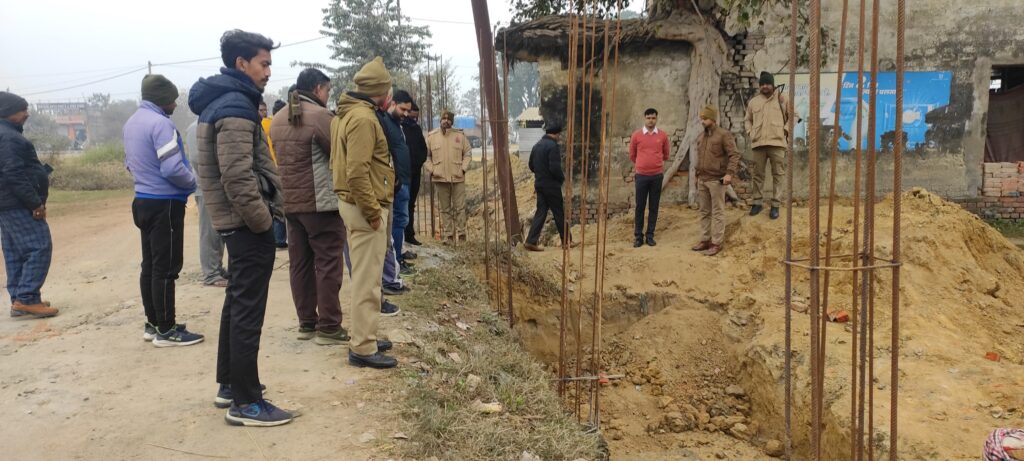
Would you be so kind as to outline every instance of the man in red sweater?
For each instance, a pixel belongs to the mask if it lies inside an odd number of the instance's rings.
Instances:
[[[657,221],[663,177],[664,162],[669,159],[669,141],[666,133],[656,127],[658,112],[652,107],[644,112],[645,122],[644,127],[633,132],[629,145],[630,160],[635,165],[635,178],[636,200],[634,226],[634,248],[643,246],[645,236],[647,245],[655,246],[654,234]],[[643,226],[645,208],[649,208],[646,233]]]

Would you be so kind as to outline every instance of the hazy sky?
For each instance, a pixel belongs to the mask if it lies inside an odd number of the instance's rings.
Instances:
[[[163,2],[136,1],[1,0],[0,13],[0,87],[22,95],[33,102],[79,101],[95,92],[110,93],[114,99],[138,99],[147,61],[154,62],[153,72],[164,74],[180,87],[188,87],[200,77],[215,74],[221,65],[219,54],[219,38],[225,30],[237,28],[261,33],[284,45],[320,37],[322,10],[330,0],[237,1],[229,0],[175,0]],[[467,90],[477,69],[478,56],[470,0],[401,0],[402,12],[417,25],[430,25],[432,53],[452,58],[463,91]],[[292,61],[326,62],[328,58],[327,38],[278,49],[273,52],[273,73],[267,90],[273,92],[292,83],[301,69],[289,66]],[[488,0],[491,21],[507,24],[510,19],[508,0]],[[216,57],[207,61],[163,66],[157,64]],[[133,71],[133,73],[97,83],[91,82]]]

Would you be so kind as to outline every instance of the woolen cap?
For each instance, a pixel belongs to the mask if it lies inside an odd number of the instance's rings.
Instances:
[[[363,66],[354,76],[353,81],[357,88],[357,92],[373,97],[387,94],[392,86],[392,79],[390,74],[386,68],[381,57],[377,57]]]
[[[710,105],[705,105],[701,110],[699,116],[703,119],[707,119],[717,121],[718,115],[718,111],[714,106]]]
[[[774,76],[770,73],[766,71],[761,71],[759,78],[759,85],[769,84],[769,85],[775,86],[774,80]]]
[[[0,91],[0,118],[5,118],[28,109],[28,104],[25,99],[13,93]]]
[[[142,99],[153,103],[161,107],[170,105],[176,101],[179,95],[177,87],[169,80],[161,74],[149,74],[144,77],[142,81]]]

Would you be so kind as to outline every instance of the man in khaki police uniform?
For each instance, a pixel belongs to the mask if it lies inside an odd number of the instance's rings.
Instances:
[[[745,125],[753,150],[753,158],[754,162],[752,179],[753,193],[753,202],[750,212],[751,217],[758,214],[764,209],[762,205],[766,165],[770,161],[773,180],[773,189],[771,197],[770,219],[778,219],[783,189],[784,164],[788,137],[786,124],[789,119],[788,107],[781,93],[776,92],[773,75],[767,72],[761,72],[759,79],[759,93],[749,101],[746,112]]]
[[[469,169],[471,158],[471,145],[461,130],[453,129],[454,114],[446,110],[442,115],[439,128],[430,132],[427,139],[428,157],[425,165],[437,194],[442,220],[442,239],[447,242],[457,237],[461,240],[466,240],[465,172]]]

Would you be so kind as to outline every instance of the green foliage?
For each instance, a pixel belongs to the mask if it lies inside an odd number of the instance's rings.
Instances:
[[[336,67],[321,63],[296,63],[292,64],[319,68],[334,74],[333,80],[336,91],[350,87],[353,76],[363,65],[378,56],[382,57],[387,68],[393,75],[400,72],[410,73],[426,59],[428,45],[424,41],[431,36],[428,26],[412,26],[408,17],[399,16],[396,0],[331,0],[330,6],[322,10],[324,14],[321,33],[330,38],[331,59],[341,64]]]
[[[524,23],[544,16],[564,14],[569,12],[570,4],[569,0],[513,0],[509,11],[513,13],[512,23]],[[592,0],[587,2],[583,1],[575,2],[577,15],[586,12],[602,17],[614,15],[620,0]],[[624,10],[630,4],[630,0],[621,0],[621,6]]]
[[[540,105],[540,77],[537,63],[529,62],[518,62],[509,69],[509,86],[508,111],[510,118],[514,118],[520,115],[526,108]]]

